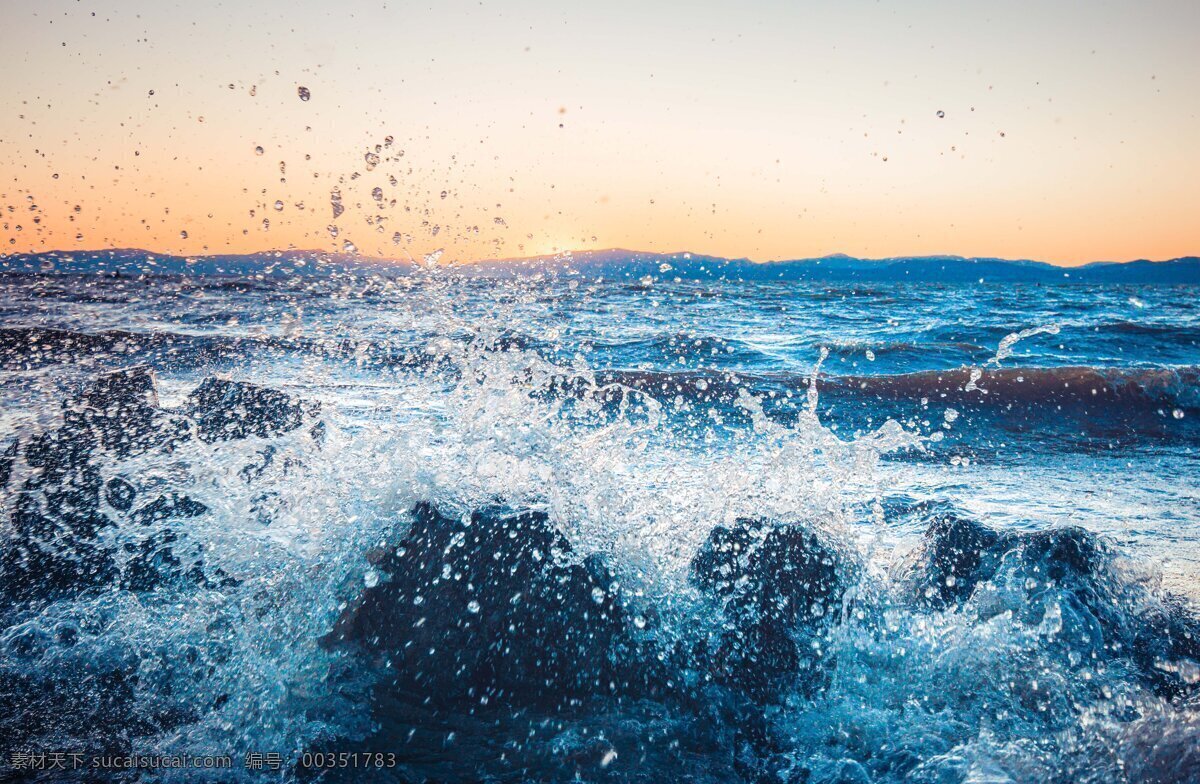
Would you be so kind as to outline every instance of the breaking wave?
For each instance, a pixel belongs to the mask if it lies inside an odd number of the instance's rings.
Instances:
[[[435,278],[422,288],[372,294],[399,311],[388,339],[364,340],[335,324],[288,336],[190,335],[162,330],[5,328],[2,345],[6,373],[90,357],[58,406],[4,443],[5,555],[0,593],[0,685],[2,753],[54,748],[107,754],[238,754],[233,772],[155,771],[155,780],[255,780],[282,775],[242,767],[245,752],[279,752],[292,779],[417,781],[1074,782],[1191,782],[1200,766],[1200,628],[1190,599],[1164,588],[1156,567],[1083,527],[1013,530],[943,504],[895,506],[907,491],[889,465],[929,459],[976,413],[1105,412],[1195,417],[1197,369],[983,368],[868,376],[698,368],[629,370],[569,350],[513,314],[540,303],[545,291],[510,283],[483,317],[460,310],[453,285]],[[627,366],[727,351],[725,338],[651,337],[626,356]],[[392,754],[384,769],[313,769],[314,753],[351,750]],[[291,379],[265,373],[276,352],[301,358]],[[923,533],[898,541],[898,516]]]

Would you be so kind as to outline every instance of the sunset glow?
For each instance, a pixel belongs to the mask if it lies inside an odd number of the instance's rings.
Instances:
[[[402,257],[443,249],[457,261],[609,247],[698,252],[761,260],[845,253],[868,257],[940,253],[1041,259],[1060,263],[1174,257],[1200,252],[1200,51],[1195,44],[1200,8],[1195,2],[1105,3],[1051,10],[1040,3],[696,3],[686,13],[629,2],[585,7],[552,3],[247,3],[53,1],[6,6],[0,94],[0,241],[7,252],[128,247],[192,254],[298,247]],[[337,188],[345,211],[335,219],[330,194]]]

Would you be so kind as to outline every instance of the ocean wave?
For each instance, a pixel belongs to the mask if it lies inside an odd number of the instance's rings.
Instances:
[[[461,372],[446,415],[392,443],[346,437],[321,408],[254,384],[211,379],[194,388],[180,408],[161,407],[150,372],[137,368],[102,376],[67,406],[58,430],[23,436],[5,480],[17,505],[3,560],[0,695],[23,711],[0,717],[6,747],[63,741],[91,753],[202,753],[244,748],[287,749],[291,774],[307,751],[390,749],[397,778],[660,781],[681,776],[698,782],[937,781],[1001,772],[1012,781],[1135,779],[1185,783],[1200,730],[1193,705],[1200,683],[1200,616],[1106,539],[1077,526],[1029,532],[997,529],[944,505],[909,504],[897,513],[919,516],[926,532],[905,558],[882,561],[856,537],[855,519],[874,492],[869,466],[883,453],[920,444],[900,428],[845,442],[812,420],[788,428],[757,420],[766,444],[744,444],[735,464],[715,459],[686,469],[639,441],[655,424],[619,422],[589,433],[545,417],[554,403],[535,404],[497,368],[536,361],[509,350],[463,356],[477,372]],[[327,778],[351,781],[363,771],[337,770]]]
[[[864,398],[879,401],[904,402],[926,401],[941,404],[960,404],[975,410],[1009,408],[1017,404],[1024,411],[1078,407],[1091,411],[1140,409],[1194,410],[1200,407],[1200,367],[1172,368],[1099,368],[1083,367],[958,369],[882,375],[809,375],[783,372],[647,371],[619,370],[598,372],[596,376],[603,383],[619,384],[654,395],[686,395],[689,399],[712,401],[732,401],[743,387],[761,393],[785,393],[792,397],[803,397],[814,381],[823,401]]]
[[[147,754],[281,752],[285,771],[232,770],[207,779],[228,780],[573,781],[817,784],[991,781],[1188,782],[1200,763],[1200,621],[1192,601],[1169,590],[1146,554],[1092,532],[1140,527],[1143,519],[1093,520],[1097,504],[1072,504],[1070,526],[1053,526],[1020,496],[1041,493],[1034,471],[1013,472],[1015,523],[963,512],[940,495],[949,482],[969,497],[975,478],[950,456],[1011,438],[962,437],[975,422],[998,420],[1058,445],[1071,433],[1123,423],[1137,436],[1195,423],[1197,368],[974,368],[876,375],[695,369],[671,359],[652,370],[612,369],[550,336],[557,315],[538,322],[546,287],[502,291],[476,310],[459,288],[433,280],[369,297],[369,307],[319,316],[302,332],[251,337],[237,324],[211,334],[133,329],[143,310],[121,321],[129,329],[64,331],[9,327],[0,343],[13,384],[38,379],[25,368],[69,359],[87,374],[124,366],[45,406],[45,417],[1,443],[0,704],[0,754],[40,748]],[[303,770],[303,754],[350,750],[394,753],[389,770]],[[1045,447],[1024,457],[1083,486],[1118,460],[1071,473]],[[144,361],[157,369],[196,368],[163,396]],[[228,290],[250,314],[267,294]],[[161,771],[156,781],[204,781],[196,771]],[[664,326],[655,352],[692,333]],[[1183,524],[1159,533],[1177,551]],[[219,376],[189,356],[220,358]],[[1157,523],[1191,520],[1168,509]],[[1163,470],[1156,451],[1141,470]],[[897,464],[912,455],[930,465]]]
[[[406,368],[428,367],[431,358],[423,349],[382,341],[363,341],[346,338],[316,338],[185,333],[159,330],[153,331],[108,330],[88,332],[40,327],[0,327],[0,368],[27,369],[83,361],[90,365],[105,361],[146,361],[161,370],[193,369],[229,363],[241,364],[249,358],[261,359],[269,355],[301,354],[377,367]],[[530,341],[504,334],[489,345],[517,347],[530,345]]]

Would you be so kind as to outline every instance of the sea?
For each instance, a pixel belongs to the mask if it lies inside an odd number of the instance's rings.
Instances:
[[[1200,288],[1174,285],[680,280],[667,273],[631,279],[570,273],[480,278],[433,265],[403,274],[203,275],[11,273],[0,276],[0,448],[6,450],[0,611],[0,781],[198,781],[984,783],[1200,782]],[[154,386],[140,402],[197,428],[196,389],[214,379],[282,393],[264,406],[295,405],[287,423],[127,450],[89,442],[56,474],[41,454],[75,423],[107,415],[87,390],[113,371],[146,374]],[[117,573],[151,561],[155,579],[59,577],[99,551]],[[263,416],[263,406],[234,395],[227,419]],[[95,487],[84,503],[62,490],[81,471]],[[55,573],[31,577],[30,536]],[[75,522],[81,502],[98,523],[85,532]]]

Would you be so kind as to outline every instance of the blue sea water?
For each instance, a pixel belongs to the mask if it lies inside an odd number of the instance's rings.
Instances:
[[[307,429],[91,459],[98,478],[201,502],[204,512],[136,522],[107,501],[97,543],[128,555],[169,531],[174,552],[202,558],[206,580],[138,587],[119,580],[42,599],[25,595],[0,605],[0,752],[97,750],[155,754],[233,754],[232,772],[145,772],[143,780],[295,779],[413,781],[1200,782],[1200,462],[1200,292],[1189,286],[775,283],[677,280],[608,281],[565,275],[519,279],[461,278],[445,270],[393,277],[340,275],[278,278],[16,274],[0,279],[0,446],[16,443],[13,479],[6,479],[3,546],[16,548],[12,516],[40,470],[22,446],[62,424],[78,391],[110,370],[148,365],[163,409],[183,410],[189,392],[210,376],[255,383],[319,405],[320,439]],[[490,573],[461,544],[486,529],[494,508],[540,514],[567,545],[535,556],[559,571],[523,578],[532,562],[499,544],[491,560],[511,567]],[[817,536],[839,587],[797,617],[770,604],[796,601],[789,558],[771,562],[760,524]],[[999,537],[976,584],[940,571],[931,526],[977,523]],[[507,608],[543,589],[542,579],[559,581],[538,606],[572,629],[604,626],[620,645],[578,648],[520,626]],[[750,565],[726,564],[729,589],[708,590],[699,555],[713,550],[717,530],[746,533]],[[454,528],[425,583],[413,576],[414,526]],[[383,768],[330,767],[313,752],[372,751],[395,755]],[[281,754],[283,771],[245,769],[248,752]],[[771,626],[768,644],[747,644],[746,615]],[[576,582],[600,592],[595,609],[570,603]],[[536,524],[504,525],[509,539],[542,535]],[[400,622],[453,632],[438,637],[391,629]],[[413,578],[426,592],[386,591]],[[573,683],[570,696],[547,699],[558,683]]]

